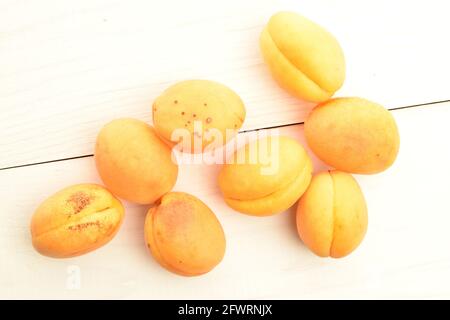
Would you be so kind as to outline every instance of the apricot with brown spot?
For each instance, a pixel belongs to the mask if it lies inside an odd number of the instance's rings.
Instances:
[[[94,184],[80,184],[63,189],[45,200],[38,208],[32,217],[31,224],[31,233],[33,246],[40,253],[47,256],[57,258],[67,258],[81,255],[99,248],[111,240],[118,231],[124,217],[124,209],[120,201],[104,188]]]

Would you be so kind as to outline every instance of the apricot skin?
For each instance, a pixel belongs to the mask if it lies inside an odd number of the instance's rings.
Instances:
[[[240,97],[228,87],[220,83],[207,80],[188,80],[177,83],[165,90],[155,101],[153,105],[153,122],[157,132],[169,145],[173,146],[180,142],[178,137],[174,135],[177,129],[187,129],[189,145],[182,145],[177,149],[184,152],[199,153],[204,151],[208,145],[210,150],[223,145],[233,138],[242,125],[246,114],[245,107]],[[207,133],[214,130],[221,135],[220,141],[216,141],[214,136],[209,137]],[[230,133],[227,135],[227,128]],[[196,143],[199,145],[197,149]]]
[[[281,212],[292,206],[308,187],[312,173],[312,162],[303,147],[293,139],[286,137],[277,137],[273,136],[261,139],[250,143],[238,150],[232,157],[235,161],[226,163],[219,174],[219,185],[226,202],[231,208],[242,213],[258,216],[266,216]],[[261,156],[264,152],[259,151],[266,146],[269,148],[266,156]],[[273,172],[267,171],[273,164]]]
[[[362,192],[357,182],[350,174],[338,171],[321,172],[314,176],[309,187],[300,200],[297,209],[296,217],[298,234],[307,247],[317,255],[321,257],[327,257],[340,258],[349,254],[359,246],[363,239],[366,233],[368,222],[368,217],[366,203]]]
[[[186,193],[176,192],[171,192],[161,198],[161,203],[149,210],[145,223],[145,237],[147,245],[155,259],[168,270],[177,274],[185,276],[195,276],[204,274],[210,271],[221,262],[225,254],[226,242],[222,226],[210,208],[199,199]]]
[[[55,258],[67,258],[81,255],[94,250],[104,245],[112,239],[119,229],[124,215],[124,209],[120,201],[114,197],[111,193],[102,187],[94,184],[80,184],[63,189],[45,200],[38,208],[32,217],[31,224],[31,235],[34,248],[43,255]]]
[[[114,120],[103,127],[97,138],[95,153],[95,159],[98,172],[105,185],[116,195],[126,200],[141,204],[149,204],[153,203],[166,193],[170,191],[176,182],[178,171],[178,166],[172,159],[170,149],[157,135],[152,127],[139,120],[125,118]]]
[[[400,138],[395,120],[389,111],[376,103],[360,98],[336,98],[320,104],[312,110],[305,122],[304,130],[307,142],[312,151],[324,162],[338,170],[360,174],[374,174],[385,170],[392,165],[396,158],[399,150]]]
[[[279,12],[271,17],[260,37],[260,47],[264,60],[268,65],[272,75],[279,85],[293,95],[307,101],[318,102],[328,100],[342,85],[345,78],[345,61],[343,52],[337,40],[328,32],[320,26],[300,15],[293,12]]]

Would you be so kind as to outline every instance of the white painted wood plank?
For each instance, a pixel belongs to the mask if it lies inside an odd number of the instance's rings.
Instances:
[[[237,91],[247,104],[248,114],[244,129],[259,128],[302,121],[310,106],[289,96],[275,85],[262,61],[258,47],[259,33],[270,15],[281,9],[295,10],[323,25],[336,35],[344,49],[347,60],[347,80],[339,95],[359,95],[393,107],[450,99],[448,83],[450,44],[447,40],[450,27],[448,0],[415,1],[372,1],[290,0],[216,1],[205,0],[129,1],[91,0],[69,1],[64,0],[18,1],[0,1],[0,168],[88,154],[92,153],[94,139],[100,127],[113,117],[130,116],[150,121],[150,106],[155,97],[170,84],[186,78],[207,78],[223,82]]]
[[[317,258],[303,246],[295,231],[293,210],[268,218],[249,217],[232,211],[224,204],[215,181],[219,167],[202,165],[181,167],[176,190],[188,191],[204,200],[216,212],[224,227],[227,238],[227,251],[224,261],[212,273],[196,278],[185,278],[171,274],[159,266],[147,252],[143,238],[143,224],[147,207],[128,204],[125,223],[117,236],[110,244],[88,255],[68,260],[55,260],[43,257],[33,251],[30,241],[28,226],[33,209],[46,197],[61,188],[71,184],[85,182],[99,182],[92,159],[88,158],[9,170],[0,171],[0,192],[2,196],[0,215],[0,298],[151,298],[155,299],[278,298],[450,298],[450,235],[448,228],[450,221],[449,187],[450,173],[450,151],[447,140],[450,135],[450,103],[394,111],[401,134],[401,151],[394,166],[382,174],[371,176],[357,176],[367,199],[369,210],[369,232],[359,249],[348,257],[340,260]],[[81,289],[67,290],[68,273],[74,266],[81,271]],[[281,133],[295,137],[304,144],[301,125],[282,128]],[[326,167],[315,159],[316,171]]]

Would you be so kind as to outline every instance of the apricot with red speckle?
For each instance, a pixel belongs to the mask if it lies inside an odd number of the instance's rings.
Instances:
[[[225,144],[233,138],[244,122],[246,111],[241,98],[231,89],[220,83],[207,80],[188,80],[177,83],[166,90],[153,103],[153,120],[156,131],[170,146],[175,146],[180,151],[194,153],[202,153],[207,147],[211,150]]]

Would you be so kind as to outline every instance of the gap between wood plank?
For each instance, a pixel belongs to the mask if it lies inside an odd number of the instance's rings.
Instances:
[[[89,155],[84,155],[73,157],[64,158],[33,163],[19,165],[2,168],[0,168],[0,171],[20,168],[32,166],[52,163],[66,161],[79,159],[93,157],[93,154],[87,154]],[[304,124],[304,122],[297,122],[285,124],[266,127],[254,129],[244,130],[238,133],[246,133],[254,131],[272,129]],[[418,107],[443,103],[450,102],[450,100],[442,100],[438,101],[413,105],[398,107],[389,109],[389,111],[393,111]]]

